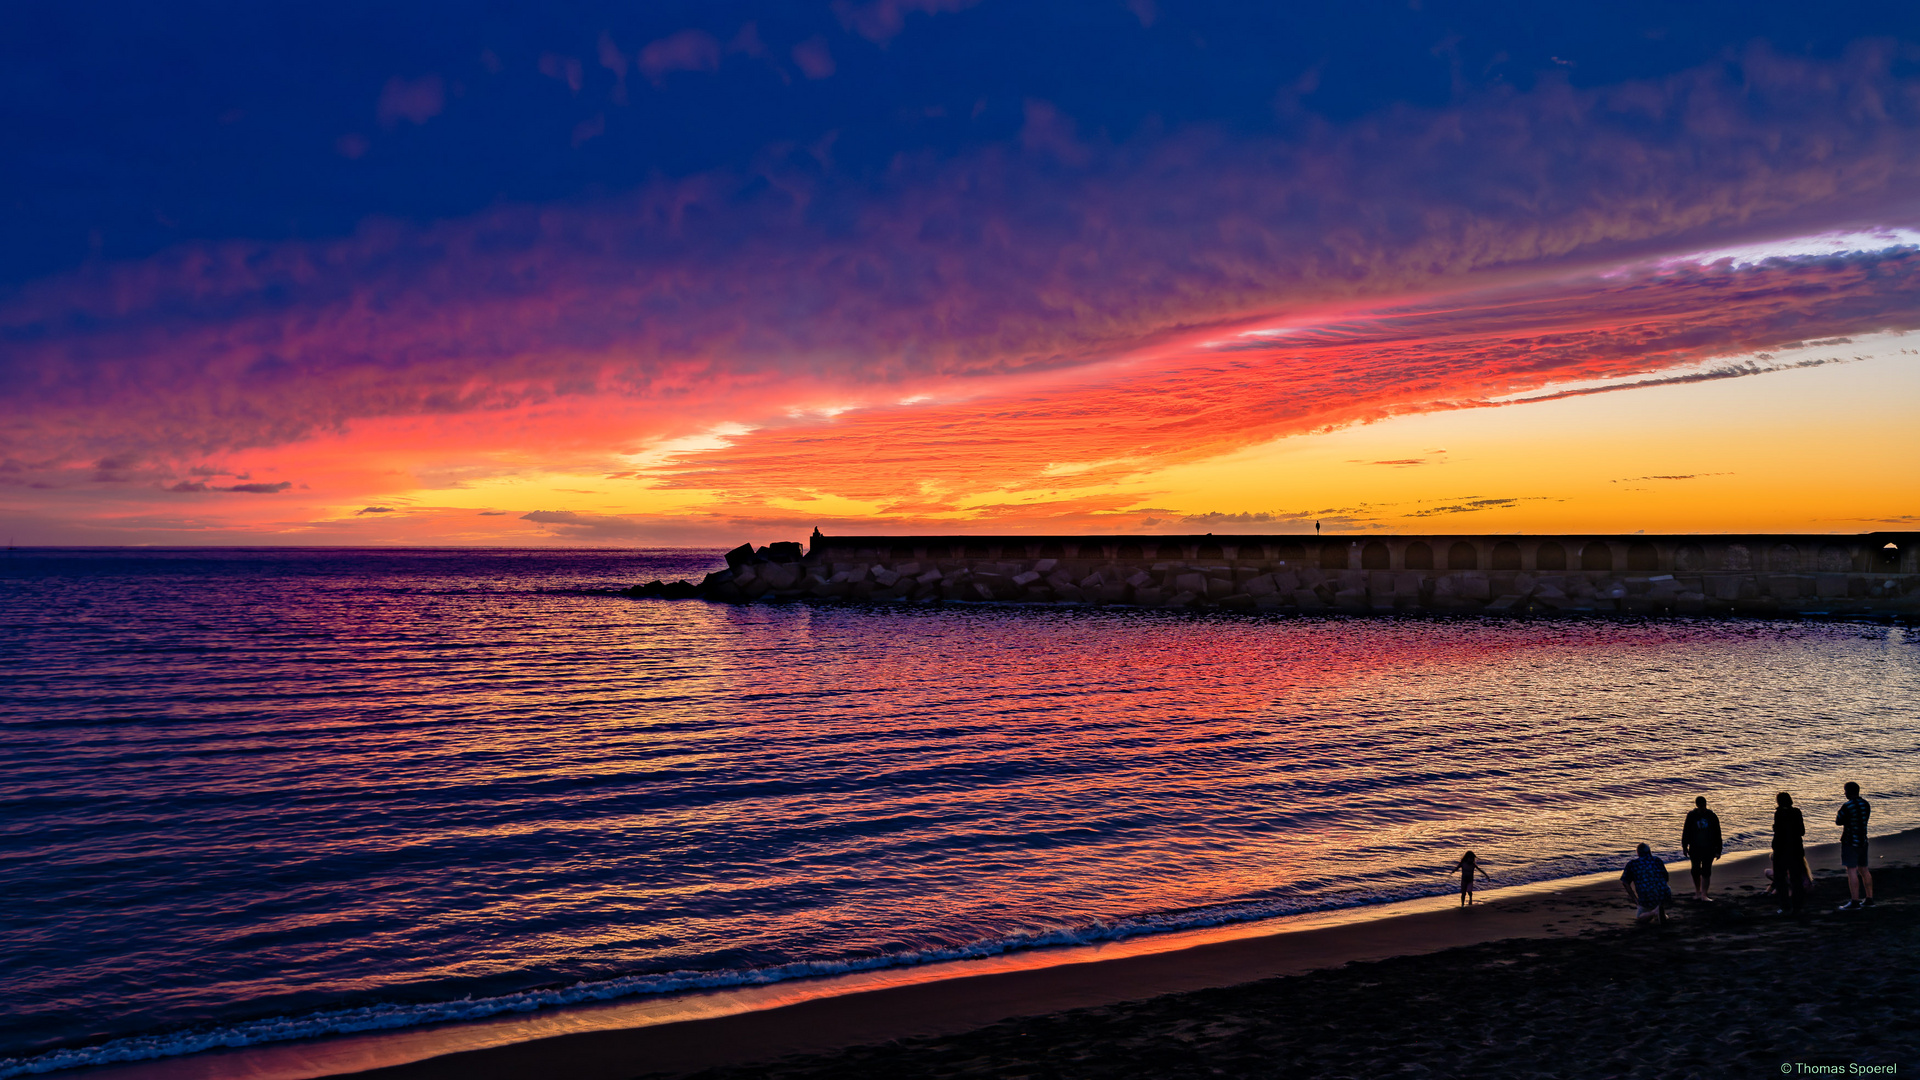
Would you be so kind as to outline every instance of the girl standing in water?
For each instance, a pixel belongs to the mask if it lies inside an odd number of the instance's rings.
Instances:
[[[1486,876],[1480,866],[1474,851],[1468,850],[1455,867],[1461,874],[1460,889],[1460,905],[1465,906],[1473,903],[1474,878],[1477,873],[1482,879]]]

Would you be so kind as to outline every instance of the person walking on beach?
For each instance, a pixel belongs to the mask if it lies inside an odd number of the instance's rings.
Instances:
[[[1839,910],[1856,910],[1873,905],[1873,887],[1868,858],[1868,822],[1871,811],[1871,804],[1860,796],[1859,784],[1850,781],[1843,786],[1847,799],[1836,816],[1836,824],[1842,827],[1841,858],[1848,882],[1850,898]]]
[[[1627,898],[1634,903],[1633,918],[1638,922],[1648,923],[1658,920],[1665,923],[1667,916],[1667,905],[1673,902],[1673,889],[1667,885],[1667,865],[1654,856],[1652,848],[1641,843],[1639,852],[1620,874],[1620,883],[1627,891]]]
[[[1482,878],[1486,877],[1474,852],[1469,849],[1454,868],[1461,873],[1460,894],[1460,906],[1466,906],[1474,903],[1474,878],[1477,873]]]
[[[1781,902],[1779,914],[1798,913],[1802,899],[1809,890],[1801,885],[1800,871],[1806,859],[1804,848],[1805,825],[1803,813],[1793,805],[1789,792],[1779,792],[1776,797],[1777,805],[1773,820],[1772,853],[1775,885]]]
[[[1724,852],[1721,828],[1717,816],[1710,810],[1704,797],[1696,797],[1695,808],[1687,814],[1683,827],[1682,851],[1691,861],[1691,875],[1694,886],[1694,899],[1703,902],[1712,902],[1708,895],[1711,879],[1713,862]]]

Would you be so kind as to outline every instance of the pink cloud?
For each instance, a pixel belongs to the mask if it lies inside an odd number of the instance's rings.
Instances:
[[[658,86],[666,74],[676,71],[713,71],[719,68],[721,57],[720,45],[712,35],[700,29],[688,29],[650,43],[641,50],[638,58],[640,70]]]
[[[995,481],[1026,482],[1049,439],[1081,461],[1140,457],[1140,446],[1226,448],[1316,424],[1696,360],[1711,350],[1862,331],[1915,309],[1905,257],[1791,264],[1756,275],[1688,270],[1559,293],[1498,290],[1656,255],[1891,218],[1920,180],[1920,101],[1886,56],[1866,49],[1831,67],[1750,54],[1736,84],[1719,65],[1656,82],[1492,96],[1439,112],[1397,111],[1292,142],[1245,140],[1201,129],[1120,145],[1089,138],[1073,163],[996,146],[953,159],[903,158],[884,179],[853,186],[801,150],[769,155],[758,173],[669,180],[590,206],[500,207],[468,219],[421,226],[369,223],[353,237],[320,243],[201,244],[32,284],[0,301],[10,363],[0,371],[0,482],[89,485],[96,460],[132,460],[125,483],[169,485],[209,456],[357,431],[388,418],[476,415],[514,423],[569,402],[594,401],[607,418],[592,436],[636,444],[738,421],[768,427],[710,461],[739,471],[738,490],[762,489],[782,473],[760,449],[813,428],[815,441],[785,445],[836,463],[891,432],[987,455]],[[788,421],[788,413],[896,401],[915,393],[990,403],[976,411],[856,412],[833,423]],[[1314,328],[1299,340],[1212,351],[1195,344],[1276,322]],[[1476,290],[1470,323],[1404,299]],[[574,430],[528,421],[527,445],[574,445]],[[657,43],[656,65],[714,48]],[[551,73],[576,83],[578,62],[549,56]],[[1116,387],[1120,407],[1101,404],[1094,387]]]
[[[833,0],[832,8],[845,28],[883,45],[904,30],[906,13],[915,12],[931,15],[961,11],[972,6],[979,0],[872,0],[866,3],[856,3],[851,0]]]
[[[837,68],[824,38],[816,35],[794,46],[791,52],[794,62],[809,79],[824,79],[834,74]]]
[[[420,126],[443,111],[445,103],[443,82],[439,75],[431,74],[415,79],[407,79],[396,75],[390,78],[384,86],[376,108],[376,117],[381,126],[390,129],[403,119]],[[347,154],[354,158],[358,154]]]

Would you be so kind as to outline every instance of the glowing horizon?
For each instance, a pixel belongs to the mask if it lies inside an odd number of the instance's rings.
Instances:
[[[1573,83],[1554,73],[1456,90],[1444,104],[1383,98],[1309,123],[1297,102],[1245,128],[1151,121],[1119,136],[1034,93],[1004,106],[1000,127],[943,147],[879,154],[867,173],[842,164],[836,142],[743,143],[712,163],[623,188],[400,219],[369,214],[350,230],[312,238],[185,238],[47,273],[16,273],[0,300],[8,408],[0,434],[0,518],[24,544],[710,545],[834,532],[1260,531],[1319,519],[1346,528],[1442,531],[1864,531],[1920,521],[1920,475],[1862,464],[1862,446],[1899,446],[1919,411],[1920,251],[1920,211],[1905,194],[1920,175],[1920,90],[1881,45],[1854,43],[1836,60],[1745,45],[1736,79],[1718,61]],[[978,27],[992,12],[934,7],[910,20],[844,21],[842,63],[804,68],[826,125],[915,50],[946,47],[915,29]],[[496,59],[400,102],[380,96],[380,134],[336,145],[342,173],[483,116],[459,95],[550,76]],[[714,123],[735,116],[727,80],[765,77],[725,58],[653,73],[650,88],[572,76],[570,108],[681,110]],[[577,127],[564,162],[599,144]]]

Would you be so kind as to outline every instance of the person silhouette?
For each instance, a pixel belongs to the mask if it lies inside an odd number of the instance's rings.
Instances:
[[[1466,906],[1474,903],[1474,878],[1476,873],[1483,879],[1487,876],[1481,868],[1477,857],[1473,851],[1468,850],[1454,868],[1461,873],[1460,894],[1460,906]]]
[[[1648,844],[1642,843],[1637,846],[1637,856],[1627,864],[1622,873],[1621,878],[1625,892],[1636,903],[1636,921],[1644,923],[1665,921],[1664,909],[1672,900],[1668,874],[1664,863],[1652,854]]]
[[[1777,806],[1774,815],[1771,847],[1775,883],[1780,899],[1779,914],[1798,913],[1803,898],[1809,890],[1802,885],[1799,871],[1806,858],[1804,848],[1805,825],[1803,813],[1792,804],[1791,794],[1780,791],[1776,797]]]
[[[1708,893],[1710,887],[1713,861],[1723,853],[1723,837],[1717,816],[1708,808],[1705,797],[1696,797],[1695,808],[1687,814],[1683,827],[1682,851],[1690,860],[1695,900],[1711,903]]]
[[[1861,797],[1859,784],[1849,781],[1843,787],[1847,800],[1836,815],[1835,823],[1842,827],[1840,853],[1849,886],[1850,899],[1840,910],[1855,910],[1873,905],[1873,886],[1868,857],[1868,825],[1871,809],[1870,803]]]

